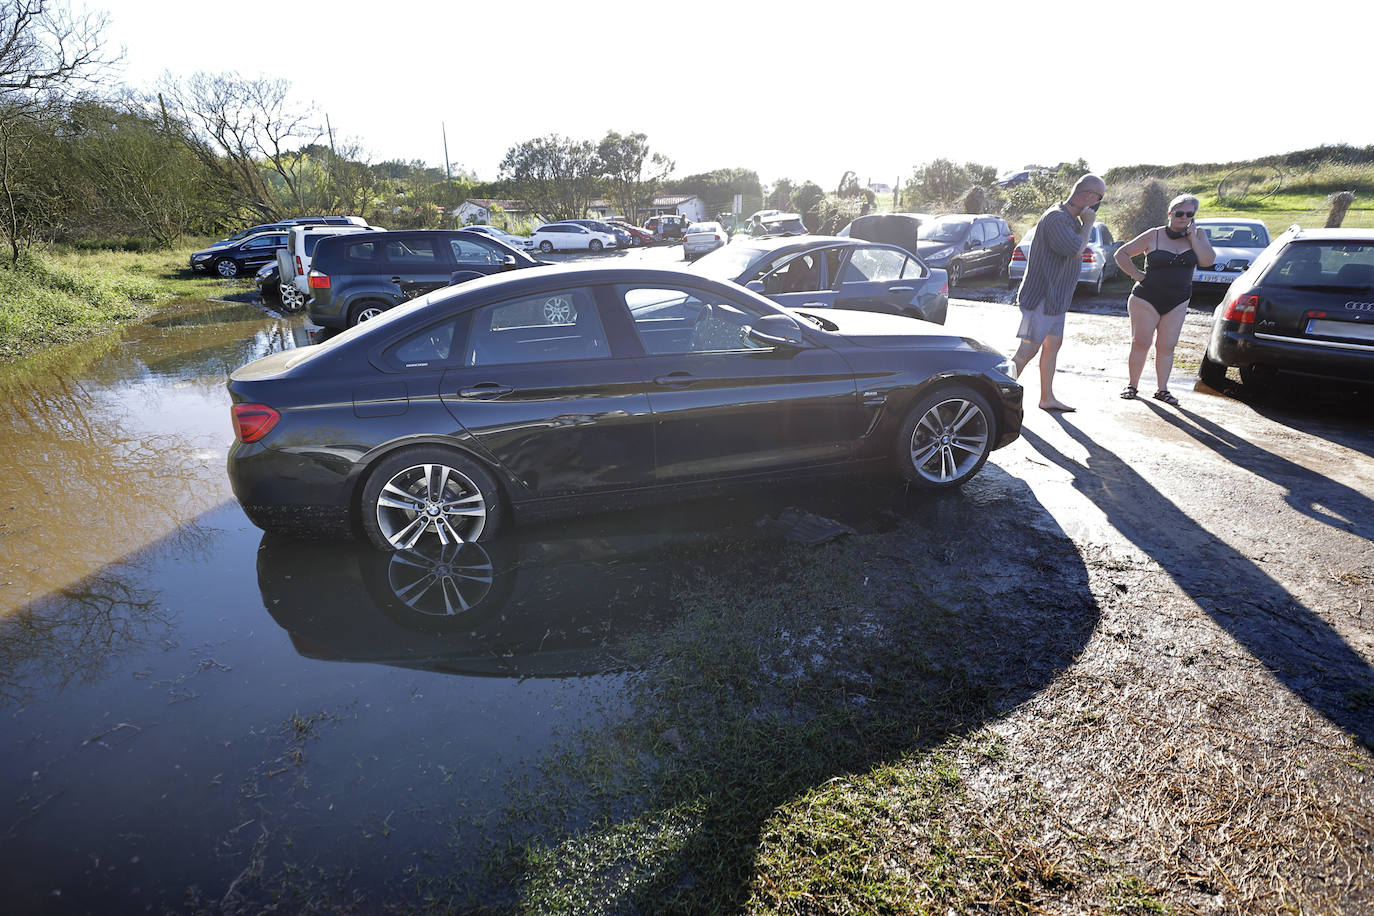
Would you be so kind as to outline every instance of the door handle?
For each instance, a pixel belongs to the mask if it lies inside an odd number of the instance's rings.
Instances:
[[[403,282],[403,278],[399,276],[391,276],[391,281],[399,285]]]
[[[656,377],[654,380],[654,384],[664,387],[678,388],[687,387],[694,383],[695,379],[690,374],[684,373],[674,373],[669,375]]]
[[[914,292],[916,288],[909,286],[902,285],[898,286],[889,287],[889,292]]]
[[[798,307],[807,308],[828,308],[830,307],[828,303],[823,301],[815,301],[811,302],[804,302]]]
[[[490,384],[485,384],[472,387],[460,389],[458,393],[460,397],[470,399],[492,399],[514,392],[513,387]]]

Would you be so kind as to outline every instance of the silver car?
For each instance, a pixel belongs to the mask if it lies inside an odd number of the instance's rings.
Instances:
[[[1078,289],[1090,289],[1095,293],[1100,293],[1104,282],[1115,277],[1120,272],[1113,257],[1121,243],[1114,240],[1109,228],[1101,223],[1093,223],[1088,242],[1082,253]],[[1013,288],[1019,284],[1024,276],[1027,265],[1028,254],[1034,235],[1033,226],[1013,251],[1008,267],[1008,289]]]
[[[692,261],[725,245],[731,237],[719,222],[691,223],[685,231],[683,237],[684,258],[688,261]]]
[[[1224,218],[1205,218],[1196,220],[1195,224],[1205,232],[1216,254],[1215,264],[1207,268],[1199,267],[1194,270],[1192,281],[1196,290],[1212,290],[1223,293],[1236,278],[1240,276],[1271,242],[1265,223],[1257,220]]]

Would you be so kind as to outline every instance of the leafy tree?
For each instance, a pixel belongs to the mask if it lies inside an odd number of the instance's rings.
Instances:
[[[657,189],[675,167],[673,161],[658,153],[650,153],[645,133],[636,133],[623,136],[614,131],[608,131],[596,150],[608,185],[609,196],[622,214],[632,222],[637,222],[639,210],[651,206]]]
[[[798,186],[788,178],[782,178],[775,183],[767,198],[766,202],[769,209],[783,210],[790,206],[790,202],[792,195],[796,190]]]
[[[513,195],[536,213],[557,220],[583,217],[596,193],[601,164],[595,149],[589,141],[578,141],[551,134],[530,140],[509,148],[500,166],[501,177],[508,182]]]
[[[808,181],[796,189],[791,196],[789,203],[791,209],[801,215],[803,222],[809,231],[815,232],[819,229],[822,219],[821,210],[825,197],[824,191],[813,182]]]
[[[864,189],[860,185],[856,173],[852,171],[846,171],[842,177],[836,191],[837,197],[857,197],[862,195]]]
[[[925,165],[915,167],[911,178],[907,185],[907,193],[912,199],[928,202],[947,202],[956,199],[971,183],[968,171],[947,159],[937,159]]]
[[[763,199],[762,187],[756,171],[740,168],[725,168],[697,174],[665,183],[665,191],[675,194],[695,194],[705,203],[707,213],[732,212],[734,195],[739,194],[742,198],[742,211],[748,213],[761,208]]]

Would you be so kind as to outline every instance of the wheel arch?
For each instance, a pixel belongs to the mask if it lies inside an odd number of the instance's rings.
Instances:
[[[889,399],[891,409],[884,424],[884,438],[891,439],[900,430],[900,426],[913,406],[923,398],[940,390],[959,386],[971,388],[983,397],[992,408],[993,438],[994,444],[1003,437],[1005,420],[1002,414],[1003,396],[997,385],[980,373],[955,370],[947,370],[903,391],[900,399]]]

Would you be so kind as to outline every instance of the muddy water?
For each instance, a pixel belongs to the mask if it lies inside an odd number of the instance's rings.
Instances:
[[[0,369],[0,597],[0,613],[10,612],[37,598],[72,584],[143,547],[188,528],[200,514],[231,499],[223,462],[233,438],[225,383],[228,372],[252,358],[306,340],[299,322],[273,317],[251,303],[203,302],[177,304],[150,322],[134,324],[121,332]]]
[[[119,334],[4,370],[0,398],[0,607],[0,878],[9,911],[62,913],[252,909],[271,901],[292,910],[304,894],[344,899],[357,890],[373,901],[418,899],[425,875],[451,878],[501,839],[494,815],[529,791],[552,752],[574,732],[622,716],[631,641],[654,634],[671,617],[674,582],[732,539],[759,556],[762,582],[773,566],[769,551],[746,546],[778,534],[755,523],[786,505],[785,491],[766,504],[714,504],[532,528],[486,547],[388,556],[356,545],[274,539],[251,527],[231,498],[222,466],[231,435],[224,375],[257,355],[309,342],[301,325],[247,303],[185,303]],[[881,525],[886,490],[866,504],[862,488],[836,496],[849,525]]]

